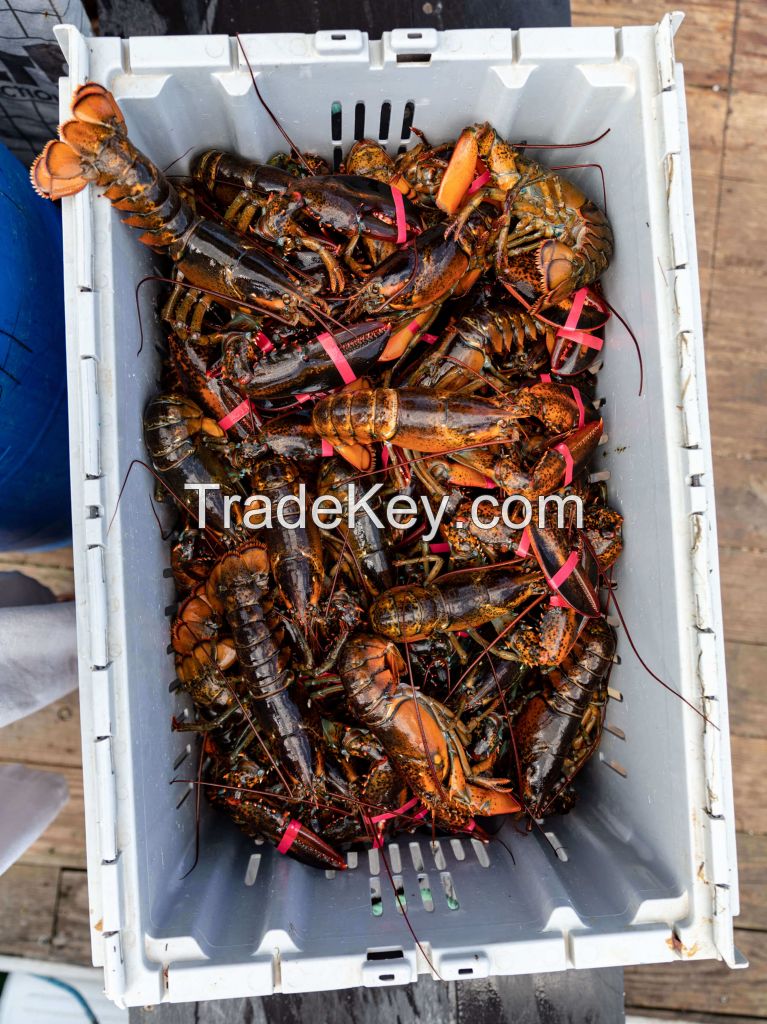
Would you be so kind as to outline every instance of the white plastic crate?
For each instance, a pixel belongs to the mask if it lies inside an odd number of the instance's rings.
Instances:
[[[545,153],[549,163],[602,162],[617,253],[604,281],[606,292],[639,335],[645,366],[645,394],[638,398],[638,365],[630,339],[614,320],[609,324],[600,388],[610,440],[599,465],[611,472],[611,499],[626,516],[626,548],[617,573],[620,603],[638,648],[651,666],[720,727],[714,729],[651,679],[634,658],[622,630],[602,746],[580,780],[576,811],[545,824],[559,855],[537,835],[520,836],[510,824],[502,833],[513,852],[460,839],[403,838],[388,851],[395,874],[401,875],[411,923],[442,979],[720,956],[735,967],[731,917],[738,912],[733,815],[713,488],[682,68],[673,60],[672,35],[682,16],[673,15],[652,27],[507,31],[396,31],[375,42],[358,32],[246,36],[247,52],[268,101],[300,146],[328,154],[349,146],[363,104],[365,133],[376,136],[389,115],[384,140],[396,152],[408,117],[435,142],[454,137],[466,123],[488,118],[508,138],[568,142],[611,133],[590,149]],[[199,865],[184,878],[194,856],[194,801],[190,789],[168,783],[175,774],[193,775],[196,761],[188,736],[171,732],[169,721],[183,699],[167,689],[174,675],[165,610],[175,600],[166,549],[150,509],[151,479],[134,469],[111,528],[107,528],[131,460],[143,457],[141,412],[156,387],[158,328],[151,285],[140,292],[147,339],[140,357],[134,289],[158,262],[94,189],[64,202],[72,467],[89,875],[95,962],[104,964],[108,995],[128,1005],[408,982],[428,970],[396,906],[386,874],[366,853],[337,877],[327,877],[246,839],[226,818],[205,810]],[[115,92],[135,142],[163,167],[191,148],[222,147],[265,159],[283,143],[258,101],[235,41],[225,37],[86,39],[71,27],[56,30],[70,67],[60,95],[63,120],[75,85],[92,78]],[[597,173],[588,169],[569,173],[600,202]],[[331,137],[331,106],[342,104],[341,137]]]

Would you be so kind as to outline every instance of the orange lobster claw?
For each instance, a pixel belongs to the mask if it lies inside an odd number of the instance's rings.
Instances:
[[[405,351],[412,339],[422,333],[434,317],[434,311],[428,308],[419,312],[404,326],[394,331],[388,341],[384,350],[379,358],[379,362],[387,362],[399,358]]]
[[[436,198],[438,208],[449,214],[454,214],[459,208],[474,177],[479,153],[476,135],[472,129],[465,129],[459,138],[441,182]]]
[[[508,814],[512,814],[522,810],[522,805],[511,793],[482,787],[474,783],[467,783],[467,787],[470,797],[472,814],[486,816]]]

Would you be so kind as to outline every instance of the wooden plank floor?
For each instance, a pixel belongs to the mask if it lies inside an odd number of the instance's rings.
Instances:
[[[747,971],[731,972],[720,964],[678,964],[626,970],[626,1004],[641,1015],[732,1024],[767,1019],[767,806],[763,776],[767,768],[767,692],[763,680],[765,649],[764,616],[767,608],[767,416],[763,411],[767,387],[767,356],[762,327],[767,320],[767,262],[762,254],[764,178],[764,140],[767,135],[767,0],[687,0],[687,4],[626,0],[573,0],[573,23],[579,25],[648,23],[681,5],[688,15],[677,37],[677,52],[686,72],[718,507],[721,564],[732,725],[742,909],[736,941],[753,966]],[[0,952],[87,963],[85,868],[77,706],[74,695],[0,733],[0,761],[17,760],[66,772],[73,795],[64,814],[0,881]],[[72,590],[71,561],[66,552],[26,556],[25,568],[61,595]],[[18,567],[18,558],[0,555],[0,570]]]

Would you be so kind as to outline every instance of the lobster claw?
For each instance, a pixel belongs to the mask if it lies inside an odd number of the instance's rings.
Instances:
[[[459,138],[441,182],[435,201],[438,208],[449,214],[453,214],[458,210],[475,175],[479,150],[475,131],[466,128]]]
[[[312,831],[295,819],[291,819],[277,846],[279,852],[289,852],[293,858],[311,866],[337,870],[346,870],[348,865],[344,857],[337,852]],[[284,850],[279,848],[289,843],[289,848]]]
[[[468,782],[467,789],[469,794],[471,810],[474,815],[487,816],[509,814],[513,814],[522,810],[522,805],[510,792],[479,785],[475,782]]]
[[[596,562],[582,544],[580,550],[572,548],[566,531],[556,526],[540,528],[532,520],[528,527],[532,550],[551,588],[566,601],[569,606],[584,617],[595,617],[601,614],[598,595],[592,581],[596,574]],[[574,555],[578,560],[563,580],[559,583],[559,575]]]

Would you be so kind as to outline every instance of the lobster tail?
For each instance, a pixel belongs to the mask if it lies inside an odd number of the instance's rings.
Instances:
[[[72,114],[76,120],[94,125],[101,125],[124,135],[126,131],[124,118],[112,94],[102,86],[97,83],[90,82],[79,87],[74,94],[71,106]]]
[[[37,194],[44,198],[55,200],[78,193],[90,182],[84,173],[80,157],[70,146],[61,141],[51,140],[46,145],[43,150],[30,167],[30,181]]]
[[[43,197],[54,200],[77,193],[98,176],[98,168],[90,168],[90,162],[96,163],[101,152],[112,136],[126,137],[125,121],[111,93],[96,83],[87,83],[76,90],[71,107],[74,118],[59,127],[59,141],[50,141],[33,163],[30,172],[30,180],[36,192]]]

